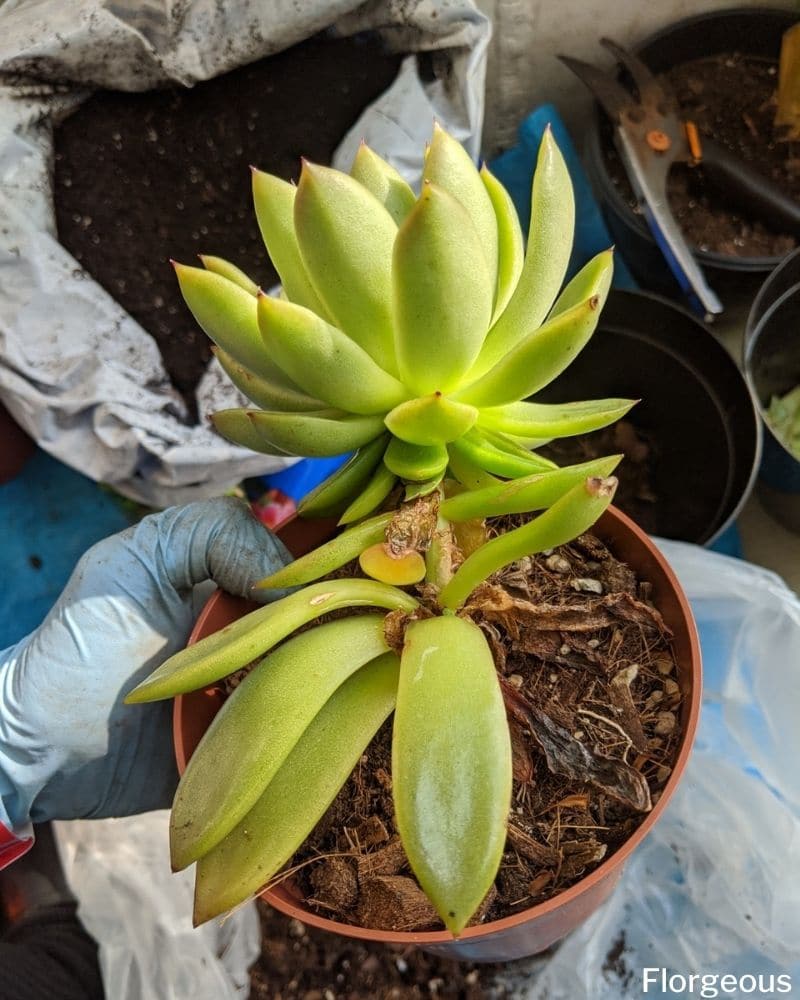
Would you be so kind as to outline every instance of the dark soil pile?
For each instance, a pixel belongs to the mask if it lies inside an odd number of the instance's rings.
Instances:
[[[620,847],[641,823],[669,777],[680,741],[680,693],[668,630],[649,600],[650,590],[595,537],[587,534],[555,551],[511,565],[474,592],[466,609],[484,630],[495,656],[510,722],[514,760],[514,792],[506,852],[495,884],[473,922],[499,919],[548,899],[574,884]],[[316,912],[336,920],[389,930],[441,929],[440,921],[411,874],[395,826],[391,795],[391,720],[384,725],[332,806],[292,863],[295,884]],[[525,518],[496,520],[492,531],[512,526]]]
[[[463,1000],[503,1000],[510,995],[504,987],[494,982],[499,966],[450,961],[427,954],[418,949],[382,945],[343,937],[308,927],[296,920],[290,920],[259,900],[263,939],[261,956],[251,971],[251,1000],[409,1000],[421,1000],[433,997]]]
[[[774,124],[777,62],[733,53],[692,61],[675,67],[664,75],[676,97],[683,116],[697,125],[701,135],[711,137],[794,198],[800,200],[800,144],[786,142]],[[698,249],[739,257],[779,257],[789,252],[797,243],[792,235],[773,231],[746,211],[742,205],[730,202],[703,170],[702,164],[696,167],[675,163],[671,169],[668,182],[669,202],[677,221],[690,243]],[[610,174],[633,208],[636,202],[616,151],[609,142],[607,147]]]
[[[261,241],[252,207],[249,163],[289,180],[298,176],[300,155],[321,163],[329,163],[334,149],[365,107],[389,86],[398,71],[400,57],[387,54],[376,35],[345,39],[317,37],[274,56],[189,89],[176,88],[140,94],[100,91],[55,130],[55,204],[59,240],[91,274],[157,341],[169,375],[193,411],[193,391],[210,357],[209,340],[197,327],[183,302],[168,258],[193,263],[199,252],[211,253],[232,260],[266,288],[278,281]]]

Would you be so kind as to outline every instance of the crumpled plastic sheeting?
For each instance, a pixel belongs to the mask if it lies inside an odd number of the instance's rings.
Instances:
[[[766,570],[683,543],[660,542],[690,599],[700,629],[704,661],[703,711],[695,749],[682,782],[659,823],[631,859],[610,901],[561,944],[549,960],[531,959],[509,966],[499,979],[518,1000],[613,1000],[643,997],[643,968],[663,968],[678,974],[792,975],[795,991],[800,987],[800,662],[800,603],[777,576]],[[679,994],[661,991],[660,982],[648,992],[661,998]]]
[[[237,910],[224,922],[214,921],[193,930],[191,921],[194,869],[174,874],[170,871],[168,840],[169,813],[161,811],[123,819],[78,821],[56,824],[56,834],[68,882],[79,899],[79,917],[100,946],[100,961],[107,998],[123,1000],[246,1000],[250,991],[248,969],[260,954],[261,938],[258,916],[253,902]]]
[[[404,60],[396,82],[361,116],[336,153],[335,164],[347,169],[362,136],[413,182],[420,176],[422,151],[436,117],[477,155],[482,125],[485,63],[490,26],[471,0],[309,0],[299,3],[284,0],[95,0],[0,0],[0,72],[30,73],[59,85],[0,87],[0,398],[15,418],[42,447],[60,460],[144,503],[162,507],[220,493],[244,477],[277,470],[294,460],[258,455],[232,445],[210,430],[203,416],[216,409],[243,405],[243,399],[213,360],[197,391],[200,423],[188,426],[183,403],[168,381],[155,342],[77,263],[56,240],[50,179],[52,124],[99,86],[138,91],[173,82],[189,85],[288,47],[328,26],[342,35],[380,29],[390,44],[404,51],[429,53],[435,70],[432,81],[422,82],[414,55]]]

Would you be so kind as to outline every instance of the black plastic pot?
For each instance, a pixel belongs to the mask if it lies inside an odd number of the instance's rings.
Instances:
[[[786,291],[800,283],[800,247],[782,259],[781,263],[771,273],[761,287],[753,302],[747,319],[745,335],[745,353],[747,349],[747,344],[761,319],[767,311]]]
[[[744,347],[744,362],[747,379],[758,401],[765,426],[763,455],[759,473],[759,495],[766,509],[780,522],[794,532],[800,533],[800,462],[773,433],[764,415],[773,395],[783,395],[800,383],[800,280],[779,295],[763,312],[747,335]],[[776,274],[775,286],[781,286],[788,275]],[[797,268],[797,254],[793,254],[793,266]],[[772,293],[768,288],[765,292],[765,301]]]
[[[775,59],[779,57],[782,34],[799,19],[794,11],[769,8],[738,8],[706,13],[677,22],[651,36],[636,46],[635,50],[655,73],[663,72],[677,64],[725,52],[735,52]],[[682,293],[641,216],[635,212],[609,176],[604,152],[613,141],[611,127],[604,112],[598,108],[589,129],[585,156],[587,173],[614,241],[636,279],[643,287],[682,301]],[[693,255],[705,270],[709,283],[728,309],[749,305],[759,286],[780,261],[781,257],[736,257],[709,251],[696,250]]]
[[[661,297],[646,293],[613,291],[603,311],[598,330],[582,353],[554,383],[536,397],[537,401],[562,402],[579,399],[606,397],[642,398],[627,417],[637,430],[653,442],[652,485],[655,496],[653,534],[704,544],[715,541],[735,519],[754,485],[761,452],[761,423],[754,398],[737,364],[704,325],[683,309]],[[635,517],[635,512],[619,501],[622,510]]]

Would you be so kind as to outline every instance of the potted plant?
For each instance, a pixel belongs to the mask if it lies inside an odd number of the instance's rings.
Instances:
[[[282,909],[351,934],[406,941],[482,959],[518,957],[545,948],[591,912],[611,890],[624,858],[661,812],[687,760],[700,703],[699,652],[690,612],[670,571],[644,534],[611,507],[618,455],[560,469],[534,450],[542,441],[603,426],[628,411],[633,401],[618,398],[553,405],[524,401],[560,373],[590,338],[611,282],[611,254],[599,254],[559,293],[570,251],[574,209],[568,172],[549,132],[538,155],[527,254],[510,197],[485,168],[478,172],[461,146],[438,127],[427,153],[420,197],[377,155],[362,145],[350,176],[306,162],[297,189],[255,170],[254,197],[261,231],[283,284],[283,298],[269,299],[231,268],[176,268],[183,295],[232,378],[263,408],[218,412],[214,425],[230,439],[262,451],[325,455],[356,449],[354,457],[304,502],[304,516],[338,517],[345,530],[258,585],[298,590],[215,631],[166,662],[128,697],[133,703],[203,691],[268,655],[232,689],[196,749],[184,702],[176,703],[179,746],[191,754],[172,808],[171,847],[175,868],[197,862],[196,921],[221,914],[269,884],[309,837],[371,743],[393,712],[390,769],[373,769],[398,836],[386,845],[415,876],[378,875],[382,892],[412,895],[432,929],[409,933],[402,924],[385,931],[315,916],[283,886],[270,896]],[[574,885],[523,911],[484,923],[508,836],[525,856],[562,856],[509,819],[513,781],[531,781],[534,746],[542,773],[577,782],[584,794],[562,796],[550,808],[585,809],[592,788],[609,823],[625,816],[607,862],[607,844],[572,842]],[[609,690],[611,717],[586,706],[575,718],[556,693],[572,669],[581,670],[583,694]],[[538,643],[529,659],[550,672],[552,693],[542,703],[522,673],[508,672],[505,651],[525,656],[522,632]],[[553,605],[537,604],[530,577],[534,553],[547,559]],[[614,580],[604,544],[583,534],[599,519],[597,533],[642,576],[641,583],[614,561]],[[636,622],[632,647],[625,646],[625,619]],[[604,643],[629,649],[623,660],[601,649]],[[564,629],[591,634],[560,642]],[[200,711],[220,707],[214,691]],[[207,616],[225,610],[219,596]]]
[[[778,82],[777,68],[783,34],[797,22],[797,14],[790,10],[744,7],[706,12],[676,21],[640,42],[634,50],[653,72],[664,75],[685,114],[693,118],[703,136],[708,136],[796,198],[797,193],[789,143],[782,142],[782,127],[774,125],[775,107],[772,101]],[[796,234],[768,223],[755,196],[746,202],[701,163],[698,167],[672,166],[668,188],[671,208],[715,290],[727,307],[748,305],[762,281],[794,245]],[[616,245],[642,287],[678,299],[680,291],[641,215],[616,152],[606,117],[599,111],[594,115],[587,137],[585,167]]]

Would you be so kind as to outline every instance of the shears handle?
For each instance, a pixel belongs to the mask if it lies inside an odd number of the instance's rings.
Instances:
[[[648,225],[671,270],[694,310],[702,317],[709,320],[723,312],[722,304],[707,282],[669,208],[666,192],[666,178],[670,161],[654,161],[650,170],[644,169],[625,130],[618,129],[619,150]]]

